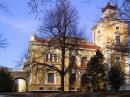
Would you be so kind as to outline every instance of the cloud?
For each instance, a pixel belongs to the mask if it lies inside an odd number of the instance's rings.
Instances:
[[[35,20],[27,17],[23,18],[14,18],[16,17],[12,18],[14,17],[0,16],[0,25],[1,23],[6,25],[7,25],[7,26],[12,28],[13,29],[18,30],[18,31],[27,33],[28,30],[29,31],[36,31],[37,30],[38,22]],[[29,33],[31,32],[28,32]]]

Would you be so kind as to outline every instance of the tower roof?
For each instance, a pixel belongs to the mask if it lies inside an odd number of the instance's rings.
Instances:
[[[117,10],[117,7],[113,5],[109,4],[111,3],[109,1],[106,6],[102,9],[102,12],[104,12],[108,9]]]

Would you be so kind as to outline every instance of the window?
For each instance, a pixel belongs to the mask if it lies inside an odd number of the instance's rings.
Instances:
[[[99,29],[98,34],[100,34],[100,30]]]
[[[54,62],[58,62],[58,54],[51,54],[50,59],[50,61]]]
[[[48,90],[52,90],[51,91],[56,89],[53,88],[55,87],[49,87]]]
[[[120,44],[120,36],[116,36],[115,41],[116,46],[119,46]]]
[[[87,57],[82,57],[81,62],[81,67],[86,67],[87,61]]]
[[[48,73],[48,82],[53,83],[54,83],[54,73]]]
[[[59,57],[58,59],[58,54],[46,54],[45,57],[45,61],[49,62],[48,61],[54,62],[58,62],[59,60],[58,61]]]
[[[45,61],[48,61],[46,62],[50,61],[50,54],[47,53],[45,56]]]
[[[76,64],[76,56],[71,56],[70,59],[70,64],[71,66],[75,66]]]
[[[61,87],[58,87],[58,90],[61,90]]]
[[[52,54],[50,54],[50,61],[54,62],[54,55]]]
[[[54,62],[58,62],[59,61],[58,58],[58,54],[54,54]]]
[[[121,57],[117,56],[115,58],[115,63],[118,64],[120,63],[120,58]]]
[[[41,87],[38,89],[43,90],[44,90],[44,87]]]
[[[119,30],[119,27],[116,27],[116,30]]]

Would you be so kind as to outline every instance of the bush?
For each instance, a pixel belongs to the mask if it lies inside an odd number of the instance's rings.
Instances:
[[[13,78],[11,76],[10,71],[9,73],[8,68],[2,67],[0,67],[0,92],[11,92],[12,90],[13,82]]]
[[[121,72],[123,72],[120,68],[116,68],[112,67],[110,71],[108,73],[109,83],[107,84],[111,85],[111,90],[119,91],[117,90],[119,90],[121,85],[123,84],[125,79],[124,78],[124,74]]]
[[[119,97],[130,97],[130,94],[124,94]]]

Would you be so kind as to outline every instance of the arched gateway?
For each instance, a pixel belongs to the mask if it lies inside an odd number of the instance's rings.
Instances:
[[[24,92],[28,91],[28,73],[25,72],[21,70],[19,71],[15,71],[11,72],[12,76],[13,76],[14,82],[13,90],[19,92]]]

